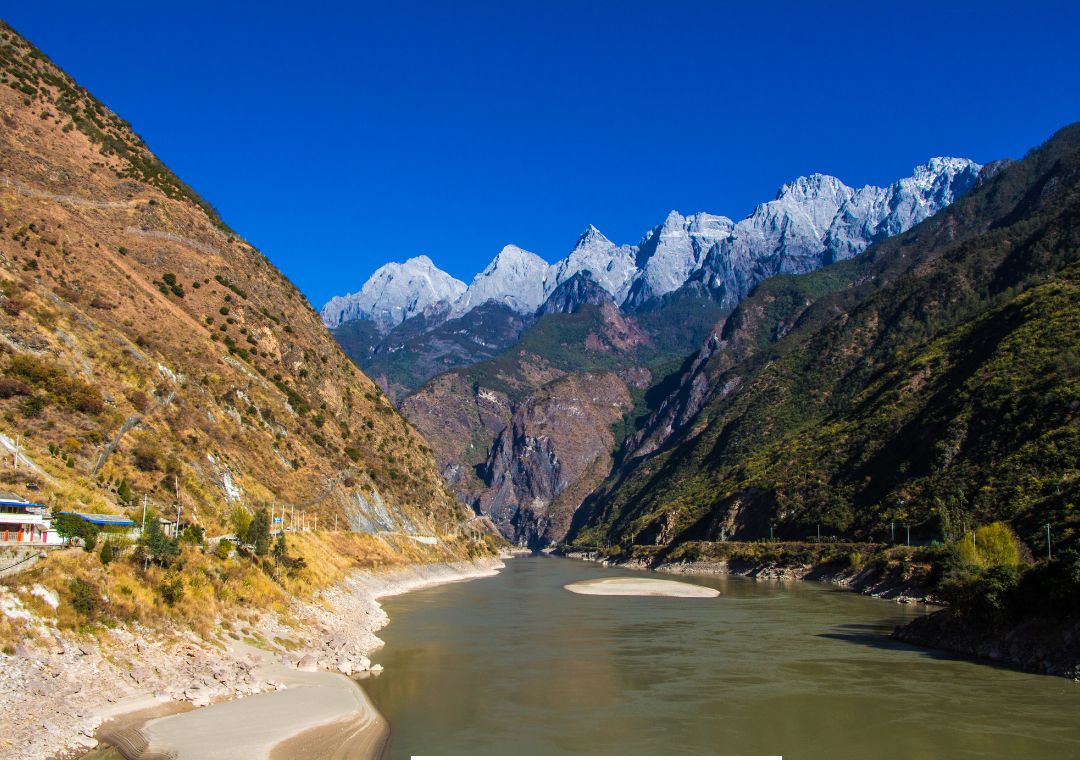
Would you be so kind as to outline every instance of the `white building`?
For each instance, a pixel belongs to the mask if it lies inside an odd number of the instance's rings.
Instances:
[[[29,502],[15,494],[0,491],[0,544],[5,545],[18,544],[61,545],[64,541],[51,526],[51,516],[47,507]]]

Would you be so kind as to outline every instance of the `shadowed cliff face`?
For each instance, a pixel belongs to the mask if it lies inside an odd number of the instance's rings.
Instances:
[[[640,352],[653,350],[651,341],[633,317],[625,316],[607,298],[599,305],[584,302],[569,312],[544,315],[518,345],[495,360],[440,375],[403,401],[402,411],[427,437],[452,491],[482,514],[490,514],[509,539],[538,546],[561,540],[579,503],[610,470],[611,454],[617,446],[613,429],[633,407],[632,390],[641,391],[652,379]]]
[[[585,373],[556,380],[533,394],[514,414],[509,424],[500,433],[482,470],[482,477],[487,486],[479,500],[480,510],[491,517],[503,533],[534,547],[542,547],[562,539],[578,506],[609,471],[615,442],[611,427],[631,408],[631,395],[627,384],[613,373]]]

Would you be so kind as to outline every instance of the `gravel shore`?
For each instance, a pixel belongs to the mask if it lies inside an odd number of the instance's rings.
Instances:
[[[269,612],[222,629],[218,639],[206,641],[189,631],[174,631],[167,635],[137,626],[110,629],[91,639],[56,630],[48,621],[39,621],[39,637],[18,647],[13,655],[0,654],[0,710],[7,717],[0,741],[0,759],[33,760],[50,757],[76,758],[98,744],[97,728],[107,721],[133,712],[179,703],[201,708],[239,698],[269,694],[302,687],[308,695],[321,688],[319,699],[335,703],[328,719],[293,720],[276,740],[292,739],[316,726],[332,722],[338,730],[350,721],[367,721],[377,731],[379,721],[370,720],[369,703],[351,680],[334,676],[337,686],[315,673],[352,675],[367,672],[377,675],[381,667],[370,662],[370,655],[384,644],[375,633],[389,621],[377,599],[423,587],[495,574],[503,565],[497,557],[469,562],[413,566],[382,572],[358,571],[308,602],[295,602],[286,617]],[[160,727],[203,712],[200,708],[180,716],[155,719],[155,751],[172,741]],[[118,747],[126,757],[147,759],[147,742],[129,736],[129,746]],[[248,757],[269,757],[274,747],[269,743]],[[18,599],[0,588],[0,602],[10,605]],[[171,744],[168,749],[180,756],[195,756]],[[261,699],[275,708],[283,702]],[[242,710],[258,709],[254,701]]]

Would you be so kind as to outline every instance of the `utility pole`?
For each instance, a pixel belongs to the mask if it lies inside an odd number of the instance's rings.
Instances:
[[[909,546],[911,545],[910,530],[910,525],[907,525],[906,528],[907,533],[906,534],[906,545]]]
[[[890,521],[890,543],[895,544],[895,525],[894,521]]]
[[[176,523],[174,531],[174,538],[179,538],[181,514],[182,506],[181,508],[180,489],[178,480],[178,476],[174,476],[174,482],[176,493]]]
[[[13,468],[14,472],[18,471],[19,458],[19,454],[21,441],[21,434],[16,436],[13,459]]]
[[[142,527],[142,534],[140,538],[145,541],[145,530],[147,506],[147,496],[144,492],[143,504]],[[144,564],[143,568],[145,573],[148,566],[149,559],[149,555],[144,548],[143,550]]]
[[[818,523],[817,526],[817,542],[820,543],[821,541],[821,536],[820,523]]]
[[[1052,560],[1051,532],[1051,524],[1048,522],[1046,526],[1047,536],[1047,544],[1048,560]]]
[[[769,525],[770,535],[770,542],[774,540],[774,525],[771,521]]]

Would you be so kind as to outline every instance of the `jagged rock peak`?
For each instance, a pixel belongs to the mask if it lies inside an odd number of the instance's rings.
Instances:
[[[598,283],[590,270],[581,270],[558,285],[549,296],[538,312],[538,316],[554,313],[572,313],[578,311],[585,304],[599,305],[605,303],[614,303],[611,293]]]
[[[427,255],[418,255],[401,263],[390,262],[377,269],[358,292],[332,298],[322,309],[321,316],[325,326],[332,328],[354,319],[367,319],[376,323],[380,330],[386,332],[410,317],[441,301],[454,302],[467,290],[465,284],[438,268]]]
[[[538,255],[514,245],[510,244],[503,247],[483,271],[479,273],[453,306],[453,313],[458,316],[488,301],[494,301],[505,304],[519,313],[533,313],[545,300],[547,282],[549,278],[550,265]]]
[[[585,247],[590,247],[599,245],[606,246],[614,246],[611,240],[606,237],[600,230],[590,223],[579,237],[574,247],[575,250]]]

